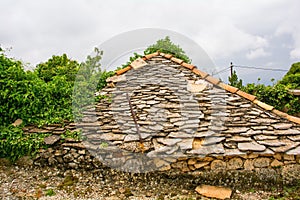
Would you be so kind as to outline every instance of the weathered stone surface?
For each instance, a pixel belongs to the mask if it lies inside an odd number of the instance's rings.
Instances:
[[[193,140],[195,139],[191,138],[187,138],[189,139],[182,139],[182,140],[181,142],[177,144],[182,150],[192,149],[193,145]]]
[[[170,138],[157,138],[157,141],[163,144],[168,146],[172,146],[176,144],[177,143],[182,141],[182,139]]]
[[[198,93],[204,90],[204,88],[205,90],[208,84],[205,82],[203,84],[189,83],[187,85],[187,90],[193,93]]]
[[[188,152],[188,153],[202,155],[217,154],[221,154],[225,153],[225,151],[223,146],[220,142],[219,144],[217,144],[209,146],[201,146],[200,148],[196,149],[194,149]]]
[[[226,139],[227,142],[250,142],[253,140],[249,137],[246,137],[235,135],[234,136],[227,138]]]
[[[63,143],[62,146],[67,147],[72,147],[76,149],[85,149],[85,145],[82,143]]]
[[[241,158],[234,158],[230,159],[227,163],[227,169],[235,170],[243,168],[243,162]]]
[[[117,82],[126,81],[126,77],[124,73],[123,75],[119,75],[110,77],[106,79],[107,84],[108,82],[112,82],[116,83]]]
[[[295,135],[293,136],[288,136],[288,140],[289,139],[296,142],[300,142],[300,135]]]
[[[99,139],[109,141],[122,140],[124,139],[126,135],[124,134],[117,134],[109,133],[106,133],[102,134],[98,134]]]
[[[261,145],[256,142],[253,141],[253,142],[238,143],[238,148],[242,151],[263,151],[267,148],[263,145]]]
[[[225,149],[225,153],[224,156],[242,156],[247,154],[244,152],[239,151],[239,149]]]
[[[294,125],[286,123],[279,123],[281,124],[277,124],[271,125],[275,128],[273,129],[278,129],[285,130],[290,128]]]
[[[129,134],[125,136],[124,141],[124,142],[139,141],[140,139],[139,135],[136,134],[132,135],[134,134]]]
[[[136,70],[142,67],[147,65],[148,63],[143,60],[142,58],[139,58],[137,59],[132,62],[131,63],[130,65],[134,68],[132,69],[135,69]]]
[[[225,140],[225,137],[217,137],[213,136],[211,137],[205,137],[203,143],[203,145],[211,145],[219,143]]]
[[[227,133],[234,134],[243,133],[247,132],[249,129],[250,128],[242,127],[232,127],[234,128],[230,128],[226,131],[224,132]]]
[[[254,164],[253,160],[246,160],[244,163],[244,169],[246,170],[250,170],[250,171],[254,169]]]
[[[255,140],[273,140],[279,138],[277,136],[273,136],[267,135],[269,136],[265,135],[255,135],[253,136]]]
[[[295,160],[295,159],[294,155],[289,155],[285,154],[284,153],[283,158],[286,162],[287,159],[287,161],[291,161]]]
[[[210,162],[199,162],[195,164],[194,165],[194,166],[196,169],[200,169],[208,165],[209,165]]]
[[[254,159],[254,167],[262,168],[267,167],[270,165],[271,160],[272,159],[268,158],[261,157],[259,158]]]
[[[159,158],[154,158],[153,163],[154,161],[155,166],[159,168],[167,166],[170,166],[170,164],[164,160]]]
[[[44,139],[44,143],[47,145],[52,145],[60,140],[62,138],[58,135],[53,135],[49,136],[45,138]]]
[[[201,185],[203,186],[198,186],[195,190],[201,195],[205,196],[205,197],[221,199],[230,199],[232,192],[232,190],[228,188],[223,187],[219,187],[207,185]]]
[[[194,135],[193,134],[189,134],[182,131],[178,131],[176,132],[172,132],[167,136],[174,138],[194,138]]]
[[[297,147],[286,152],[288,155],[300,155],[300,146]]]
[[[214,160],[213,162],[212,160],[210,167],[211,165],[211,170],[222,170],[226,169],[226,162],[225,162],[221,160]]]
[[[292,143],[294,142],[290,142],[286,140],[285,139],[285,144],[284,146],[276,147],[270,147],[271,150],[275,152],[281,153],[286,152],[290,150],[295,148],[296,147],[300,144],[300,142],[296,142]]]
[[[281,146],[285,146],[286,143],[280,140],[276,139],[272,140],[267,140],[257,141],[259,144],[267,146],[277,147]]]
[[[272,161],[271,166],[272,167],[278,167],[283,166],[283,162],[281,162],[276,159]]]
[[[260,134],[263,132],[260,130],[253,130],[251,129],[247,131],[247,132],[239,134],[242,136],[247,136],[247,137]]]
[[[263,131],[263,134],[268,135],[298,135],[300,134],[300,130],[290,129],[286,129],[288,130],[281,130],[267,131]]]

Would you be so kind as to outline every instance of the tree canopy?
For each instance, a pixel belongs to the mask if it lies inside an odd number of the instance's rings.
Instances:
[[[280,83],[288,86],[289,88],[294,89],[300,89],[300,62],[298,62],[293,64],[289,70],[285,76],[284,76],[280,82]]]
[[[171,41],[169,36],[167,36],[163,39],[158,40],[155,44],[149,46],[144,52],[145,55],[153,53],[157,51],[159,51],[165,53],[169,53],[182,60],[187,63],[191,63],[191,59],[186,55],[184,50],[178,45],[175,44]]]

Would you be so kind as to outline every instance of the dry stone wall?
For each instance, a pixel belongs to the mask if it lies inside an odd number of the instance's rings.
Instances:
[[[37,130],[33,127],[28,128],[28,132],[43,132],[47,131],[53,134],[44,140],[53,146],[41,151],[34,161],[35,165],[54,165],[72,168],[96,168],[104,165],[129,171],[130,167],[137,166],[133,171],[162,170],[198,171],[207,170],[255,170],[259,168],[279,168],[291,165],[300,165],[300,126],[260,107],[236,94],[233,94],[214,85],[176,63],[160,56],[156,56],[146,61],[142,67],[137,67],[121,75],[112,78],[110,84],[99,93],[108,97],[101,100],[95,107],[86,110],[81,122],[76,125],[67,123],[64,128],[52,126]],[[71,139],[62,140],[58,136],[68,129],[72,131],[81,128],[84,140],[79,142]],[[135,116],[131,114],[130,103]],[[146,165],[149,169],[140,169]],[[134,118],[136,118],[137,128]]]

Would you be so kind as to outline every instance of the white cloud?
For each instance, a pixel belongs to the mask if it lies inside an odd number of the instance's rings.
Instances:
[[[300,48],[294,48],[290,53],[291,60],[292,59],[300,59]]]
[[[2,0],[0,4],[2,10],[0,14],[0,23],[6,25],[0,27],[0,44],[5,47],[10,46],[14,47],[11,53],[16,57],[35,64],[46,60],[54,54],[66,53],[75,59],[82,60],[94,47],[115,35],[123,32],[140,28],[163,28],[176,31],[186,35],[200,44],[214,60],[238,58],[249,59],[253,61],[260,56],[264,58],[272,60],[274,55],[274,51],[278,52],[278,46],[272,47],[271,38],[286,34],[292,37],[294,41],[279,41],[293,48],[288,50],[280,45],[284,51],[282,55],[287,55],[294,59],[299,57],[298,50],[300,46],[300,30],[298,20],[300,16],[298,9],[300,5],[300,1],[296,0],[263,0],[241,1],[228,0],[225,4],[222,0],[202,1],[189,1],[169,0],[161,1],[155,0],[138,3],[134,0],[122,1],[105,1],[93,0],[89,1],[79,0],[69,0],[63,1],[55,0],[39,2],[32,0],[23,1],[17,0]]]
[[[197,41],[201,44],[203,44],[204,49],[208,52],[209,55],[216,59],[222,57],[228,57],[234,54],[244,51],[248,50],[253,51],[268,46],[268,40],[263,37],[258,35],[250,34],[246,32],[234,25],[233,21],[228,19],[222,19],[211,23],[206,29],[199,33],[197,37]]]
[[[267,52],[262,48],[256,48],[258,49],[250,50],[251,51],[246,54],[246,56],[247,58],[251,60],[254,59],[260,58],[262,57],[266,57],[271,55],[271,53]]]

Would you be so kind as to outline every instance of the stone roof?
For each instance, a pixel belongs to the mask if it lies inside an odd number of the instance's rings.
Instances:
[[[102,90],[101,94],[108,97],[101,100],[96,107],[97,117],[97,123],[101,126],[101,131],[87,131],[86,135],[89,140],[89,145],[98,144],[104,141],[108,142],[108,149],[119,149],[130,152],[142,152],[149,157],[165,157],[170,156],[178,158],[182,157],[229,156],[235,156],[251,154],[270,155],[279,154],[300,155],[300,119],[277,110],[273,107],[260,101],[254,96],[228,85],[191,65],[169,54],[156,52],[134,61],[127,67],[117,71],[115,76],[108,79],[108,86]],[[137,145],[142,142],[142,146]],[[132,107],[133,115],[130,108]]]

